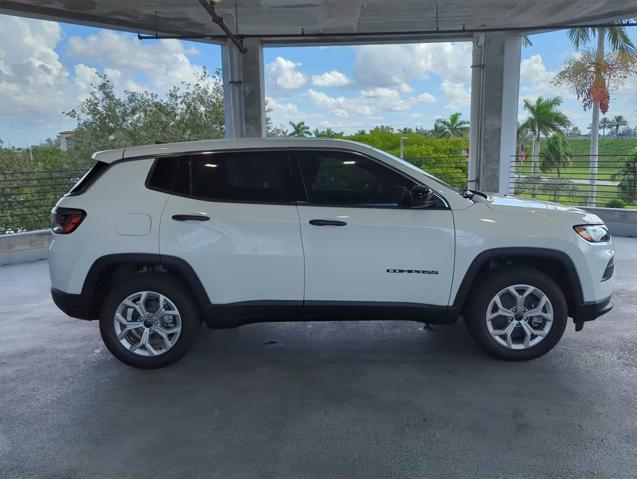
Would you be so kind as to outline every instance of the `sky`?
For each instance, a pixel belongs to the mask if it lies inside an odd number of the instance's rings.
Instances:
[[[312,128],[330,128],[348,133],[382,124],[395,127],[432,128],[436,119],[460,111],[465,119],[469,118],[471,62],[471,43],[464,42],[415,44],[268,48],[264,50],[267,98],[274,124],[287,127],[289,121],[304,121]],[[75,126],[63,113],[77,106],[88,93],[98,74],[106,74],[119,90],[148,90],[162,95],[174,84],[194,78],[204,68],[213,73],[221,66],[221,48],[216,45],[175,40],[139,41],[135,34],[67,24],[0,15],[0,138],[6,145],[25,146],[37,143]],[[584,132],[590,123],[590,112],[585,112],[570,88],[553,86],[552,77],[575,53],[564,30],[530,36],[533,46],[522,48],[519,120],[527,117],[521,105],[523,98],[535,99],[539,96],[559,96],[563,99],[562,111]],[[633,77],[612,95],[608,116],[623,114],[634,128],[637,124],[637,78]],[[629,31],[632,39],[637,45],[637,28]]]

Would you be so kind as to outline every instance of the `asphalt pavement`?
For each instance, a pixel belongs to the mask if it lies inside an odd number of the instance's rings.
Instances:
[[[0,478],[66,478],[364,478],[513,477],[618,478],[637,477],[637,239],[617,238],[615,310],[576,333],[571,323],[560,344],[548,355],[527,363],[507,363],[485,356],[471,340],[461,323],[427,329],[414,322],[358,322],[255,324],[232,330],[201,330],[201,336],[187,357],[168,369],[150,371],[136,370],[117,362],[102,345],[97,323],[71,319],[59,311],[51,302],[46,261],[0,267]]]

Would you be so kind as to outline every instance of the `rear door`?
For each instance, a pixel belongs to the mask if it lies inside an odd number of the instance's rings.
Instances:
[[[425,209],[413,209],[407,206],[405,200],[414,184],[413,180],[374,159],[347,151],[292,151],[292,164],[300,176],[307,194],[307,203],[298,205],[305,258],[305,300],[309,303],[319,301],[337,301],[375,303],[407,302],[441,306],[447,306],[451,286],[454,258],[454,231],[452,213],[441,199],[435,206]]]
[[[168,200],[162,215],[160,235],[160,254],[178,256],[187,261],[197,273],[211,301],[216,304],[234,303],[248,301],[280,301],[301,303],[303,298],[304,267],[297,209],[288,192],[290,181],[290,170],[286,151],[260,151],[222,152],[194,154],[175,159],[158,160],[154,170],[166,168],[168,178],[174,178],[173,185],[167,185],[173,194]]]

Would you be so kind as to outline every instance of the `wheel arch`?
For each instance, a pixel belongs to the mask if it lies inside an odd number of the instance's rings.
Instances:
[[[193,296],[197,305],[200,310],[210,304],[210,300],[200,280],[190,264],[180,258],[156,254],[140,253],[108,254],[99,258],[94,262],[88,272],[83,285],[81,295],[90,299],[90,307],[91,313],[94,317],[98,314],[108,289],[117,282],[126,280],[136,274],[141,274],[146,271],[160,272],[175,277],[185,285]]]
[[[551,276],[561,289],[566,297],[570,317],[575,313],[577,305],[582,304],[583,296],[580,279],[578,275],[573,262],[569,256],[562,251],[547,248],[525,247],[508,247],[506,248],[497,248],[483,251],[474,258],[466,272],[457,291],[452,304],[458,311],[462,311],[473,288],[477,285],[476,280],[480,275],[509,265],[518,264],[526,265]]]

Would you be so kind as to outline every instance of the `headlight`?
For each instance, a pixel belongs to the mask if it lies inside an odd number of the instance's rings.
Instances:
[[[610,240],[610,236],[607,227],[604,225],[579,225],[573,227],[576,232],[583,238],[587,241],[594,243],[601,242],[605,242]]]

